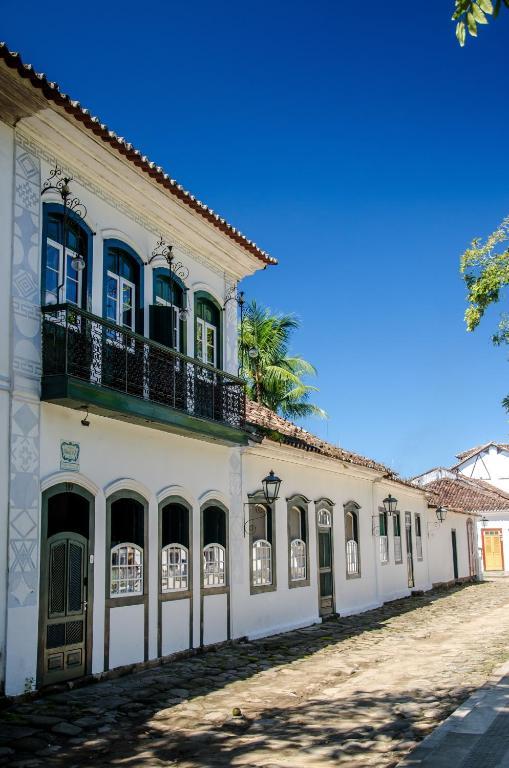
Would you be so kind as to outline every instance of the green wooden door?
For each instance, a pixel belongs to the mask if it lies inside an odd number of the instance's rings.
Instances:
[[[88,562],[87,539],[75,533],[61,532],[47,539],[43,570],[44,585],[43,598],[45,602],[43,607],[45,620],[41,640],[44,646],[42,684],[46,685],[63,681],[85,675],[86,664],[86,620],[87,600],[86,577]]]
[[[334,611],[333,588],[333,561],[332,538],[332,529],[331,524],[321,525],[319,521],[318,528],[318,550],[319,582],[319,614],[322,616],[330,614]],[[329,520],[331,518],[323,518]]]

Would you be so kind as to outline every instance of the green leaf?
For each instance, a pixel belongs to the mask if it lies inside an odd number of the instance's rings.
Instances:
[[[469,34],[472,36],[477,36],[477,27],[473,14],[469,12],[468,14],[467,12],[467,22]]]
[[[485,14],[476,3],[473,3],[472,8],[472,14],[476,22],[480,24],[487,24],[488,22]]]
[[[488,14],[492,15],[494,11],[493,6],[491,0],[477,0],[478,4],[483,11]]]
[[[465,43],[465,39],[466,35],[465,25],[463,21],[460,21],[456,26],[456,36],[461,47],[463,47]]]
[[[504,0],[504,2],[507,8],[509,8],[509,0]]]
[[[501,4],[501,0],[496,0],[495,6],[494,9],[493,16],[495,19],[498,15],[500,8]]]

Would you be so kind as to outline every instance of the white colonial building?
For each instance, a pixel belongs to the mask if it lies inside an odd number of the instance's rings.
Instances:
[[[379,463],[329,445],[259,406],[246,405],[243,384],[237,375],[237,312],[235,287],[241,279],[276,261],[185,190],[157,166],[0,44],[0,428],[0,684],[8,695],[153,660],[244,636],[256,637],[315,622],[330,614],[358,612],[441,582],[471,577],[464,515],[458,515],[457,573],[441,553],[442,528],[429,495]],[[282,480],[277,500],[269,503],[261,485],[271,469]],[[383,503],[391,495],[396,512],[388,516]]]

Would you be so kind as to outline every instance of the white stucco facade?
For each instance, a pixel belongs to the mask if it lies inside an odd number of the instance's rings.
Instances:
[[[8,695],[233,639],[263,636],[320,621],[325,613],[353,614],[469,574],[459,518],[457,522],[458,574],[453,572],[450,538],[454,517],[438,528],[424,492],[390,476],[390,472],[277,443],[227,420],[234,406],[237,366],[237,317],[235,301],[226,301],[239,280],[264,266],[252,249],[190,208],[57,109],[35,104],[20,91],[21,117],[14,128],[0,112],[0,316],[3,332],[0,348],[0,683]],[[65,324],[57,314],[45,322],[45,348],[42,339],[41,304],[46,302],[50,250],[66,253],[48,234],[49,216],[63,217],[59,190],[40,195],[55,165],[71,178],[72,195],[87,207],[77,226],[85,243],[82,301],[65,310]],[[150,338],[156,262],[148,263],[160,236],[174,247],[175,259],[182,264],[189,313],[181,328],[186,337],[177,354]],[[271,554],[271,575],[254,585],[253,501],[270,469],[282,479],[280,494],[265,517],[264,546]],[[109,304],[108,246],[127,252],[138,277],[114,274],[117,284],[134,288],[127,301],[122,293],[122,312],[137,309],[137,323],[103,324]],[[218,317],[203,324],[215,341],[214,366],[198,364],[198,301],[205,297]],[[185,374],[179,405],[153,397],[155,361],[163,359],[175,395],[177,377]],[[51,368],[59,354],[69,355],[81,342],[82,368]],[[398,518],[383,518],[383,500],[389,493],[397,499]],[[210,400],[210,413],[197,410],[199,398]],[[121,386],[112,374],[119,360],[123,366]],[[324,509],[331,522],[317,525],[317,513]],[[134,396],[129,388],[135,374],[142,383]],[[63,265],[56,294],[67,284]],[[63,583],[61,595],[53,585]]]

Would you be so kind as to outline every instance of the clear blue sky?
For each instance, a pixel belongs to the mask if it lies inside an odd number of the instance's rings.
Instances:
[[[509,11],[461,48],[456,43],[450,18],[454,0],[358,2],[177,2],[173,0],[113,3],[22,3],[0,0],[2,38],[30,62],[220,213],[279,259],[281,264],[246,281],[246,292],[276,310],[296,312],[303,322],[293,348],[313,362],[319,370],[317,402],[331,414],[327,425],[316,420],[306,426],[332,441],[385,462],[406,476],[451,460],[455,452],[490,439],[508,439],[508,422],[499,401],[509,390],[507,351],[490,347],[494,313],[473,336],[463,330],[464,288],[458,274],[458,256],[473,236],[488,234],[509,211],[508,90]]]

